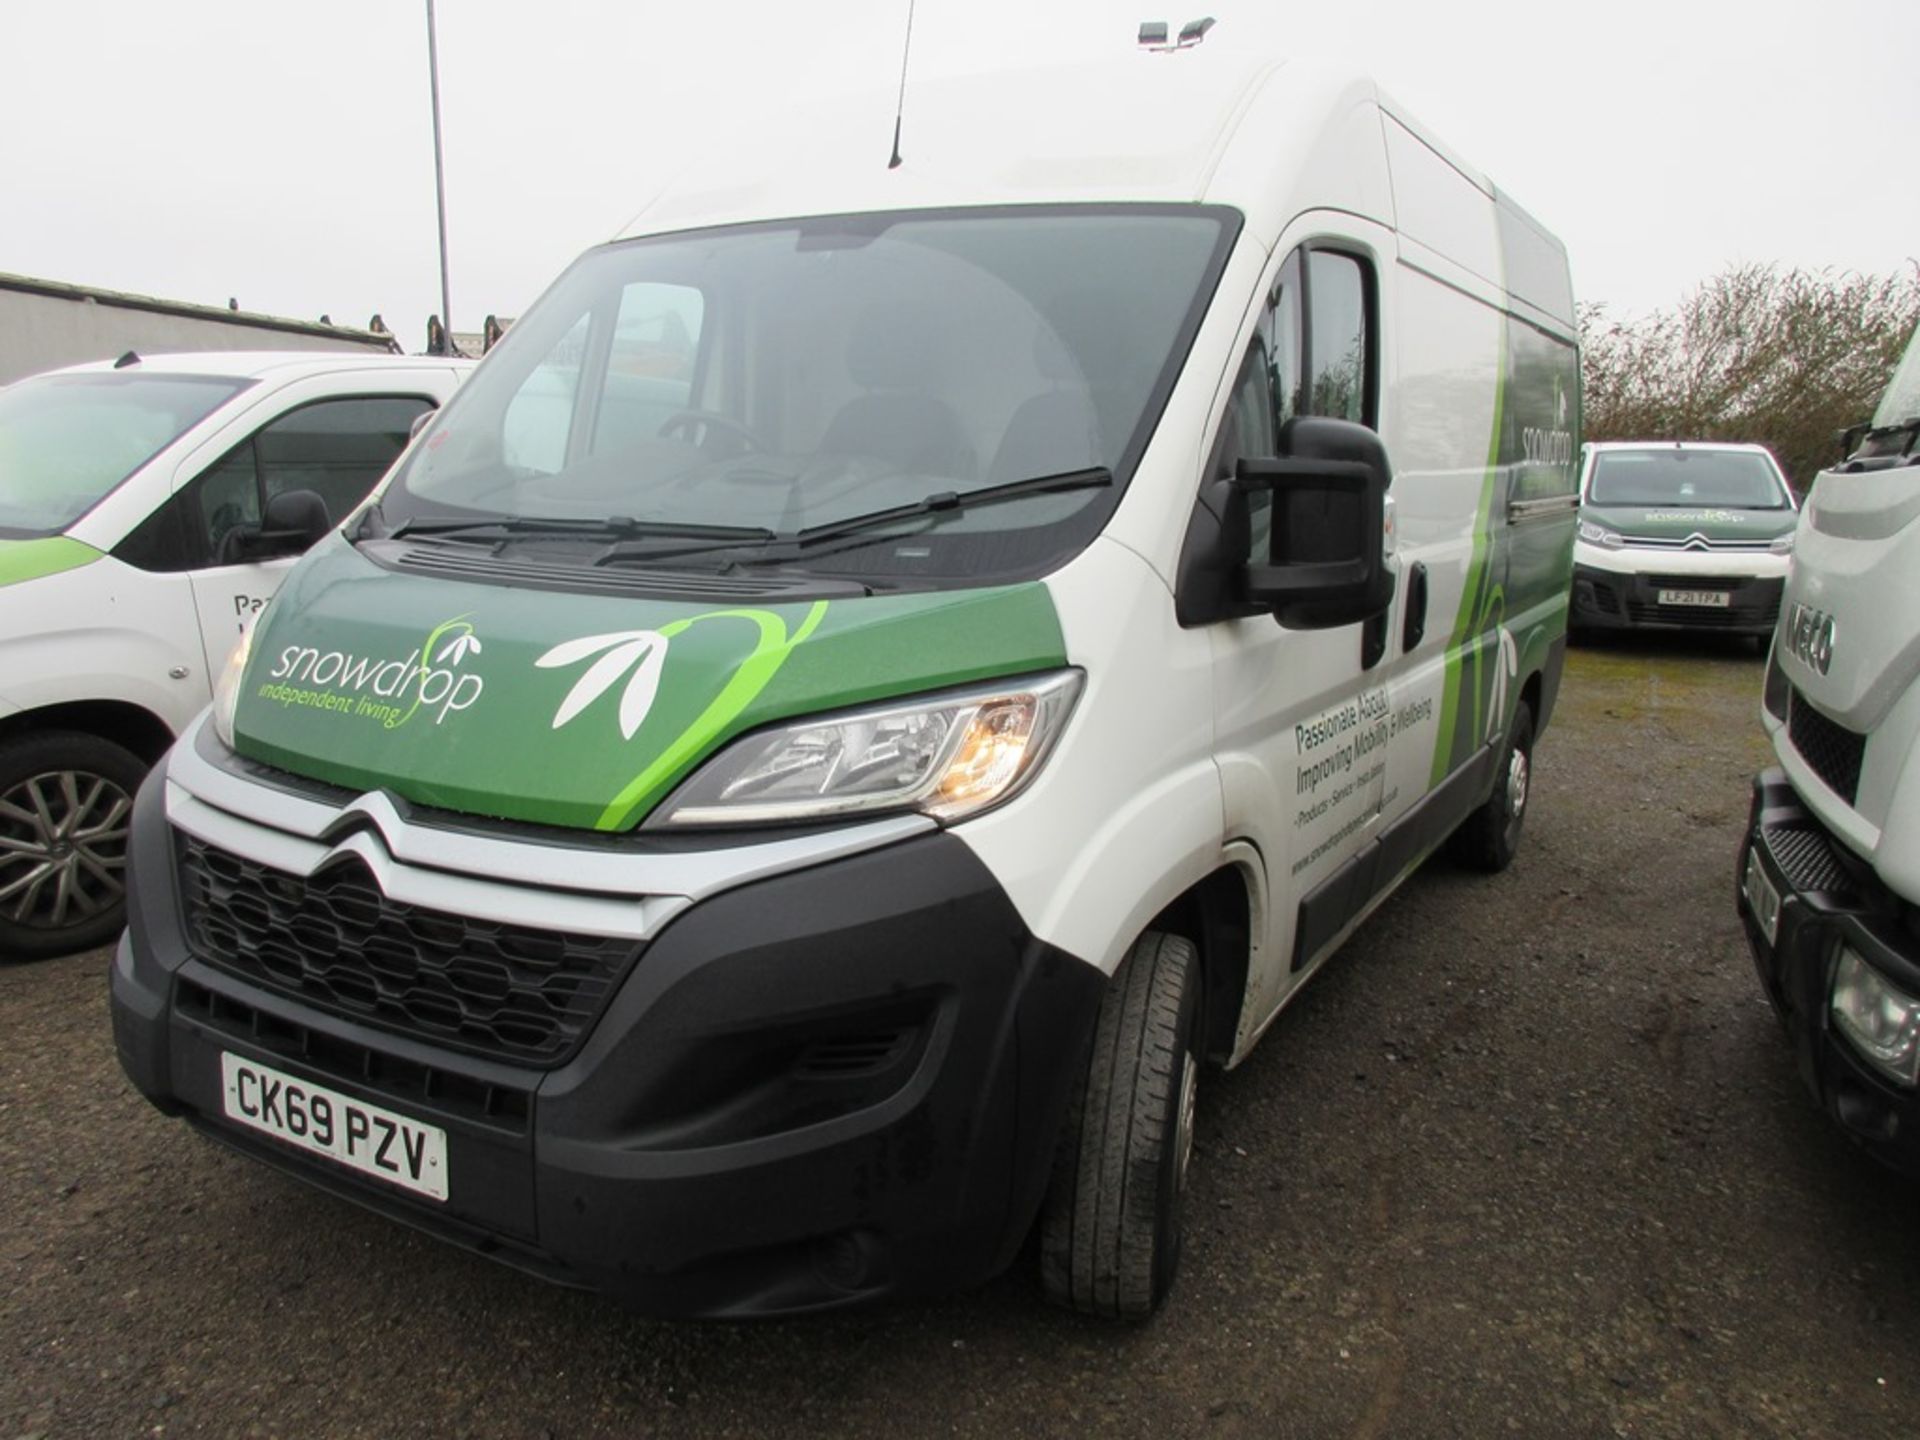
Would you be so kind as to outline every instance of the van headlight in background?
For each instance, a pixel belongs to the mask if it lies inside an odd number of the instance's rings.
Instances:
[[[214,688],[212,706],[212,721],[217,737],[231,750],[234,744],[234,720],[242,676],[250,654],[252,639],[257,626],[250,624],[245,628],[229,654]]]
[[[1580,539],[1590,544],[1610,549],[1620,549],[1624,542],[1620,533],[1604,525],[1582,517],[1578,522],[1578,534]]]
[[[735,826],[832,818],[887,811],[914,810],[946,823],[960,820],[1013,797],[1039,769],[1064,726],[1081,689],[1083,674],[1077,670],[828,716],[805,718],[740,738],[703,767],[668,800],[649,825]]]
[[[1774,537],[1769,546],[1770,553],[1780,555],[1791,554],[1794,548],[1795,531],[1789,531],[1781,535]]]
[[[1832,1018],[1865,1060],[1890,1078],[1905,1086],[1915,1085],[1920,1073],[1920,1001],[1894,986],[1849,945],[1841,943],[1830,1000]]]

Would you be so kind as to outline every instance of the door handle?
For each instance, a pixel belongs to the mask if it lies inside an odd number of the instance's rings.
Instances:
[[[1421,562],[1415,562],[1409,567],[1406,603],[1403,622],[1403,651],[1412,651],[1424,637],[1428,599],[1428,579],[1426,566]]]

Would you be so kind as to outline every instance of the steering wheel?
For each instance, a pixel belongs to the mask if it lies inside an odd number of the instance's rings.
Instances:
[[[766,448],[759,438],[743,423],[725,414],[708,410],[687,409],[671,414],[660,426],[656,434],[661,438],[670,438],[684,431],[689,442],[704,449],[716,433],[724,433],[734,438],[742,452],[760,452]]]

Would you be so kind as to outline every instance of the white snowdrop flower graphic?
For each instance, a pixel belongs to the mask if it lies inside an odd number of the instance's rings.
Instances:
[[[596,655],[600,657],[586,670],[561,703],[551,724],[555,730],[566,724],[616,684],[625,672],[632,671],[620,700],[618,715],[622,735],[630,740],[642,725],[654,702],[668,648],[668,638],[653,630],[634,630],[583,637],[554,646],[535,662],[539,668],[557,668],[572,665]]]
[[[434,663],[459,665],[469,654],[477,655],[483,652],[482,643],[469,627],[449,639],[440,649],[434,658]]]

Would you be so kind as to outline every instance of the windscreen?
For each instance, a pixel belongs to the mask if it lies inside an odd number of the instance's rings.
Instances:
[[[1230,241],[1230,212],[1189,207],[1112,207],[848,217],[686,234],[607,246],[584,257],[507,334],[389,487],[378,517],[387,528],[499,517],[715,530],[781,538],[926,500],[1074,472],[1113,471],[1112,484],[942,510],[911,526],[925,543],[876,558],[900,533],[842,543],[803,563],[842,570],[916,564],[953,570],[961,537],[1007,539],[1111,502],[1148,435]]]
[[[1689,450],[1669,447],[1604,452],[1597,457],[1587,499],[1593,506],[1698,507],[1781,510],[1790,504],[1774,467],[1766,456],[1749,451]]]
[[[1920,329],[1917,329],[1879,404],[1873,419],[1873,425],[1877,429],[1908,424],[1920,418]]]
[[[159,452],[251,381],[218,377],[114,373],[85,373],[35,376],[0,390],[0,537],[24,538],[61,533]]]

